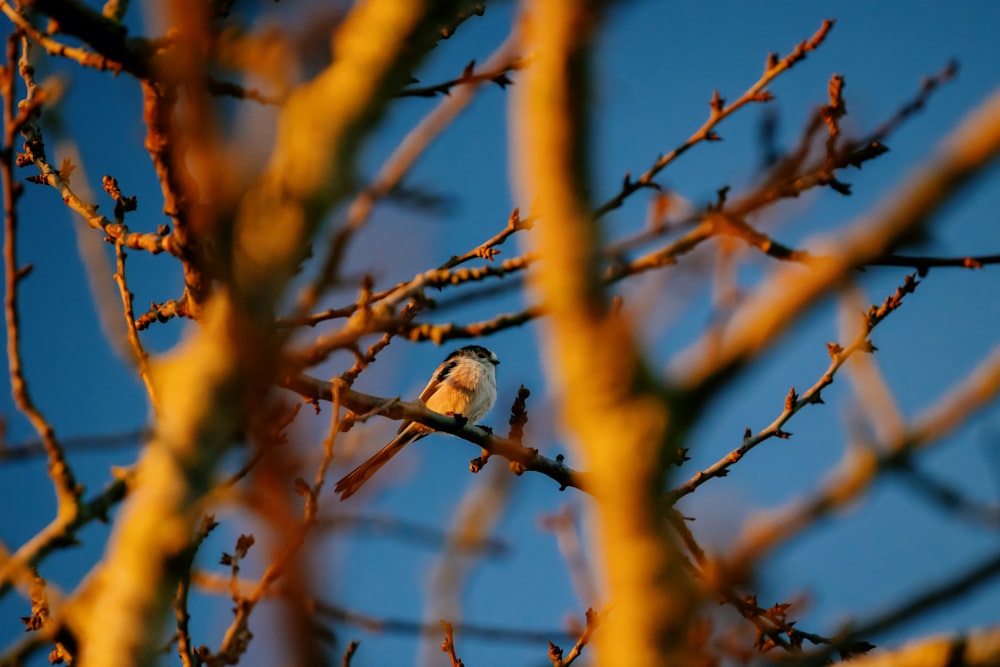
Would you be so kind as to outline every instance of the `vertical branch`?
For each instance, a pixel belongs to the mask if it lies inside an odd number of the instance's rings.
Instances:
[[[219,125],[206,87],[207,75],[214,65],[210,58],[219,35],[212,25],[212,12],[209,4],[198,0],[170,0],[164,3],[164,13],[174,34],[172,45],[153,59],[152,76],[142,80],[144,118],[147,128],[145,143],[160,182],[164,200],[164,211],[173,219],[174,233],[183,267],[185,289],[184,298],[191,317],[198,319],[201,307],[211,293],[214,276],[226,273],[218,258],[209,249],[223,243],[222,222],[228,218],[223,212],[232,206],[230,190],[224,187],[222,174],[228,170],[223,161]]]
[[[23,267],[18,266],[16,241],[18,225],[17,201],[21,190],[13,175],[14,137],[19,128],[15,126],[24,119],[14,117],[14,96],[15,60],[29,91],[22,107],[29,110],[29,115],[35,114],[40,103],[34,96],[41,94],[33,80],[33,68],[29,59],[29,44],[26,38],[21,38],[21,57],[17,56],[17,37],[12,35],[7,42],[7,67],[3,73],[4,121],[4,138],[2,168],[4,199],[4,245],[3,249],[5,284],[5,310],[8,364],[13,397],[18,409],[24,414],[41,438],[48,457],[48,473],[54,484],[60,517],[68,521],[77,513],[80,490],[53,428],[35,404],[29,390],[22,363],[18,298],[18,285],[30,272],[30,265]]]
[[[125,262],[127,255],[120,240],[115,243],[116,259],[116,271],[114,275],[114,279],[119,289],[123,307],[128,340],[134,355],[134,362],[144,383],[154,409],[158,407],[149,364],[148,354],[143,347],[136,327],[133,304],[134,296],[128,287],[125,271]]]
[[[607,631],[597,637],[600,664],[617,664],[626,651],[632,664],[677,664],[685,643],[686,627],[696,601],[693,588],[662,515],[661,500],[668,466],[673,460],[680,429],[665,394],[644,369],[626,320],[610,311],[601,292],[598,266],[599,230],[586,199],[586,116],[589,46],[598,17],[596,3],[570,3],[550,0],[525,4],[528,40],[537,55],[513,111],[516,147],[522,162],[517,170],[524,199],[537,199],[539,248],[545,260],[537,284],[553,316],[546,337],[551,371],[561,392],[564,420],[577,437],[592,474],[591,489],[600,500],[598,541],[606,567],[614,611],[608,616]]]
[[[365,135],[380,116],[388,100],[431,45],[443,14],[457,12],[458,3],[364,0],[356,4],[335,34],[333,64],[292,94],[281,115],[276,151],[265,174],[245,195],[236,214],[235,248],[221,247],[216,252],[232,252],[235,262],[234,283],[221,285],[206,298],[197,332],[153,365],[160,408],[156,436],[139,462],[131,500],[122,508],[99,575],[95,578],[79,628],[82,661],[113,665],[150,664],[156,660],[160,631],[178,586],[177,558],[189,543],[199,501],[211,487],[216,466],[235,438],[246,430],[250,414],[260,414],[277,373],[280,350],[271,326],[273,311],[328,208],[347,193],[355,156]],[[167,111],[156,103],[159,92],[144,84],[147,113]],[[153,151],[167,160],[161,136],[155,136]]]
[[[188,600],[191,584],[191,569],[198,550],[211,531],[219,525],[214,519],[214,515],[209,515],[204,516],[196,533],[180,559],[178,570],[182,572],[173,604],[176,619],[178,651],[183,667],[192,667],[196,664],[201,664],[195,660],[195,649],[190,632],[190,614],[188,610]]]
[[[194,197],[194,182],[181,159],[175,156],[180,155],[179,137],[175,127],[174,116],[177,94],[173,85],[148,79],[141,82],[144,101],[144,119],[147,129],[145,146],[150,156],[160,184],[164,200],[164,212],[171,217],[174,226],[172,235],[176,243],[178,254],[183,261],[185,290],[190,315],[196,319],[209,292],[208,278],[202,273],[191,226],[191,202]]]

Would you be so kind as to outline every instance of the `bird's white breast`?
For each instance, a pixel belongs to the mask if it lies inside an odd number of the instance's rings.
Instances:
[[[495,369],[492,363],[484,363],[471,359],[462,359],[440,383],[433,394],[426,402],[428,408],[440,413],[452,413],[464,415],[471,423],[475,423],[485,415],[497,398]]]

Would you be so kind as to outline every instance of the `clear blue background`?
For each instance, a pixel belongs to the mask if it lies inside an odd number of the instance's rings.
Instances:
[[[608,16],[595,56],[593,199],[599,202],[615,193],[626,171],[639,175],[660,154],[683,142],[705,119],[713,89],[733,100],[760,76],[768,51],[784,55],[829,17],[838,21],[823,46],[770,86],[779,120],[779,147],[791,148],[811,111],[825,100],[830,74],[845,75],[846,132],[857,137],[878,125],[915,94],[922,79],[957,59],[960,74],[886,142],[892,151],[841,178],[855,185],[851,198],[820,189],[776,207],[759,223],[783,242],[808,248],[809,237],[844,224],[879,201],[932,151],[949,129],[1000,84],[1000,6],[992,2],[764,3],[662,3],[649,1],[617,4]],[[997,532],[956,520],[893,478],[857,505],[792,541],[766,562],[756,590],[761,604],[798,600],[791,613],[802,630],[833,635],[842,621],[869,616],[998,552]],[[77,234],[90,234],[49,189],[28,184],[21,206],[20,260],[35,265],[21,292],[25,368],[36,400],[62,437],[128,431],[147,423],[144,389],[104,339],[77,246]],[[419,213],[391,204],[380,206],[352,249],[351,269],[372,272],[382,288],[477,245],[501,229],[516,202],[508,182],[507,93],[490,85],[409,174],[406,185],[446,196],[445,211]],[[902,307],[874,332],[876,359],[905,416],[914,417],[968,372],[1000,339],[997,267],[980,271],[934,270]],[[578,600],[552,535],[539,527],[540,516],[570,505],[587,514],[588,499],[535,474],[516,479],[495,535],[511,547],[507,557],[477,562],[462,598],[464,621],[506,628],[559,629],[595,602]],[[788,425],[792,440],[766,442],[724,478],[712,481],[681,504],[702,544],[724,550],[753,513],[809,494],[840,459],[847,443],[846,419],[858,411],[846,377],[823,393],[827,404],[806,409]],[[44,61],[40,75],[58,74],[69,85],[63,106],[48,120],[47,146],[56,164],[64,156],[56,126],[78,142],[83,159],[75,177],[100,193],[100,175],[113,174],[140,205],[128,222],[136,231],[151,231],[165,220],[155,177],[142,146],[141,97],[135,81]],[[840,338],[832,301],[796,324],[782,342],[722,394],[688,444],[692,458],[678,477],[684,479],[738,445],[746,425],[758,431],[780,413],[787,389],[811,386],[829,364],[824,343]],[[316,536],[311,564],[317,577],[315,595],[366,614],[418,620],[425,608],[437,552],[395,539],[340,531]],[[408,450],[349,504],[341,505],[328,488],[321,505],[325,518],[359,514],[392,517],[445,529],[466,490],[482,482],[465,471],[475,447],[437,435]],[[711,321],[710,284],[693,267],[706,266],[713,254],[704,252],[621,288],[630,304],[644,298],[650,310],[641,327],[652,360],[663,369]],[[698,207],[726,184],[738,192],[754,185],[761,158],[757,137],[764,107],[754,104],[718,127],[723,142],[696,146],[656,180]],[[533,324],[485,340],[501,357],[499,405],[485,421],[501,431],[519,384],[532,388],[528,441],[550,456],[563,452],[579,464],[556,419],[558,398],[547,392]],[[920,460],[920,467],[985,502],[995,502],[1000,474],[1000,412],[993,406]],[[1000,252],[996,168],[933,221],[925,242],[910,252],[944,255]],[[0,541],[14,550],[51,519],[55,507],[42,459],[0,465]],[[507,33],[516,6],[491,2],[484,17],[472,19],[436,49],[417,75],[425,84],[452,78],[474,57],[482,62]],[[396,340],[356,385],[359,390],[385,396],[415,397],[446,350]],[[873,642],[888,646],[931,632],[954,631],[1000,623],[1000,586],[993,583]],[[351,637],[364,641],[353,665],[443,663],[436,635],[418,652],[415,638],[339,627],[333,661]],[[222,525],[201,550],[199,567],[225,574],[217,559],[243,531],[259,538],[243,573],[253,576],[267,563],[269,532],[231,505],[218,511]],[[182,282],[174,260],[132,252],[127,266],[138,306],[179,296]],[[95,523],[80,533],[81,545],[49,557],[40,572],[54,584],[69,591],[100,556],[109,528]],[[364,154],[361,176],[369,176],[434,101],[401,98]],[[264,163],[273,111],[227,103],[233,137],[241,134],[251,170]],[[546,647],[487,643],[457,636],[459,654],[467,664],[546,664]],[[194,642],[216,648],[231,617],[227,598],[197,594],[192,602]],[[93,493],[110,480],[110,466],[134,463],[138,447],[97,453],[69,452],[75,471]],[[257,637],[242,664],[269,664],[280,655],[276,605],[264,604],[250,623]],[[470,322],[522,307],[530,298],[512,289],[495,301],[468,304],[431,315],[435,321]],[[293,431],[304,477],[311,480],[327,418],[305,410]],[[648,196],[644,191],[603,220],[609,238],[620,238],[644,226]],[[859,281],[873,304],[902,284],[906,269],[868,270]],[[0,601],[0,640],[7,644],[21,634],[17,618],[29,613],[29,604],[14,593]],[[8,444],[34,439],[29,427],[6,395],[0,404]],[[191,324],[172,320],[142,334],[150,350],[167,350]],[[370,452],[388,438],[394,424],[373,421],[353,433]],[[748,287],[771,262],[747,252],[741,286]],[[254,7],[262,26],[274,15],[306,10],[263,1]],[[157,21],[135,6],[128,21],[135,32]],[[336,355],[317,375],[340,373],[351,361]],[[346,290],[328,303],[341,306],[354,298]],[[283,22],[304,31],[302,21],[291,15]],[[228,464],[238,466],[246,454],[237,449]],[[517,253],[512,241],[500,259]],[[101,192],[102,212],[113,206]],[[111,285],[111,269],[97,279]]]

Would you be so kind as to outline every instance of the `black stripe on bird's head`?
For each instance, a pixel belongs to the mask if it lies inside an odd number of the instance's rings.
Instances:
[[[457,357],[464,357],[488,361],[494,365],[498,365],[500,362],[496,354],[484,346],[476,345],[469,345],[457,349],[447,356],[446,361],[453,359]]]

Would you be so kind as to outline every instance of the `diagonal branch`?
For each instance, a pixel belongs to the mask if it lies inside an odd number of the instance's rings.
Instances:
[[[882,473],[892,470],[920,450],[944,438],[976,413],[994,401],[1000,393],[1000,346],[993,349],[960,384],[939,399],[936,404],[920,412],[921,416],[908,426],[891,442],[883,443],[883,449],[877,451],[854,449],[826,483],[812,496],[756,520],[734,549],[731,561],[741,567],[748,567],[777,545],[817,523],[819,519],[862,496]]]
[[[721,383],[725,382],[765,349],[775,345],[786,328],[822,297],[843,283],[855,270],[891,253],[907,236],[920,228],[965,185],[992,163],[1000,153],[1000,95],[999,91],[965,118],[939,149],[936,155],[887,197],[876,212],[858,221],[838,237],[844,239],[828,242],[827,260],[815,262],[808,273],[795,266],[783,267],[734,314],[726,333],[713,328],[685,356],[691,360],[680,377],[680,384],[688,388],[697,402],[705,401]]]
[[[634,181],[627,175],[619,192],[595,209],[594,216],[598,218],[621,206],[627,197],[642,188],[655,187],[653,180],[655,176],[678,157],[695,145],[703,141],[716,141],[720,139],[714,132],[715,127],[723,120],[741,108],[751,103],[768,101],[773,98],[766,88],[774,79],[806,57],[807,53],[819,47],[835,22],[829,19],[823,21],[822,25],[810,39],[802,42],[791,52],[780,60],[773,54],[769,56],[763,75],[736,100],[728,104],[715,92],[710,104],[711,112],[707,121],[684,142],[666,154],[658,158],[649,169]]]
[[[806,406],[823,402],[821,396],[822,390],[833,383],[835,375],[851,356],[860,351],[870,353],[876,351],[868,337],[873,329],[901,304],[904,295],[913,292],[918,283],[911,274],[900,288],[879,307],[874,306],[865,315],[861,330],[850,343],[844,346],[834,343],[828,344],[827,349],[832,359],[830,365],[818,380],[800,396],[792,389],[786,398],[784,409],[772,423],[755,435],[750,435],[749,428],[742,444],[712,465],[696,473],[686,482],[671,491],[668,496],[671,502],[675,502],[681,498],[693,492],[700,486],[712,478],[725,477],[732,466],[758,445],[774,437],[787,438],[791,435],[783,431],[784,425],[796,414]]]
[[[335,393],[340,404],[358,414],[377,414],[391,419],[412,421],[427,425],[438,431],[454,435],[477,445],[491,454],[500,456],[511,462],[512,469],[517,475],[527,471],[541,473],[559,483],[562,490],[570,486],[594,494],[589,482],[590,475],[570,468],[564,464],[562,455],[553,460],[542,455],[535,449],[524,446],[515,440],[500,437],[479,426],[466,424],[461,418],[447,416],[431,411],[418,401],[412,402],[376,397],[358,392],[341,385]],[[335,396],[332,383],[299,374],[282,378],[280,384],[309,400],[333,402]]]

